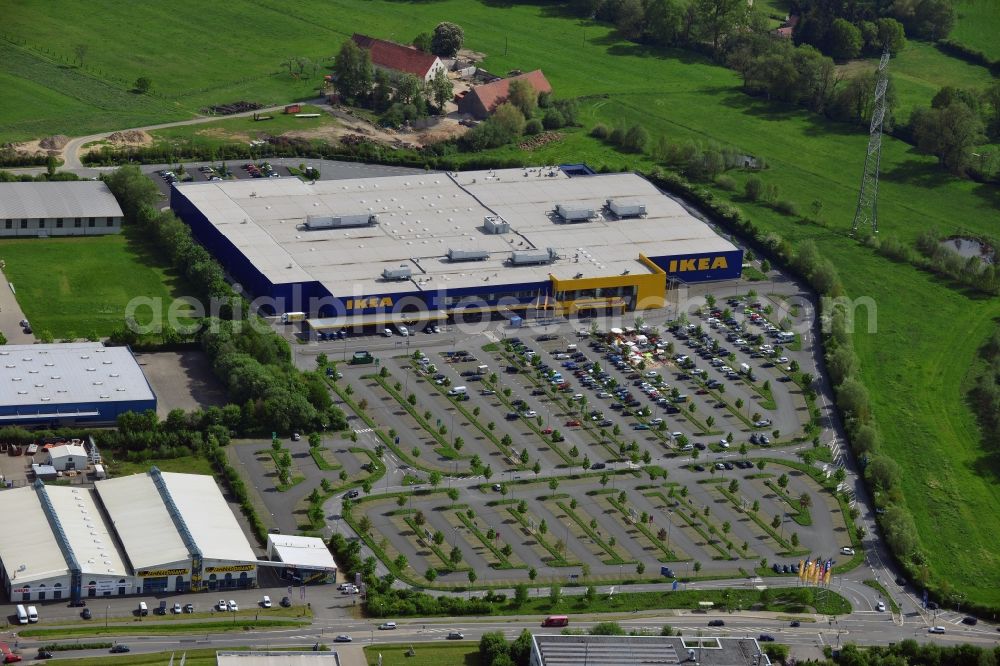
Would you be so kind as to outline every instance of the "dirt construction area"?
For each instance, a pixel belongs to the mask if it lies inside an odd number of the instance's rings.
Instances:
[[[186,351],[182,352],[163,352],[136,354],[136,358],[144,373],[157,399],[157,414],[164,418],[172,409],[195,410],[211,406],[223,406],[226,402],[225,390],[212,373],[207,357],[201,351]]]

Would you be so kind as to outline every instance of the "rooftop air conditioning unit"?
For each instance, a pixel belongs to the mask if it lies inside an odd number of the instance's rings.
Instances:
[[[402,281],[409,280],[412,274],[411,270],[408,266],[402,265],[397,268],[385,268],[382,273],[382,279],[390,281]]]

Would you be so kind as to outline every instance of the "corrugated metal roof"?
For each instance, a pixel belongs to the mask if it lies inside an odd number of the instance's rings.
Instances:
[[[55,509],[74,555],[84,574],[111,576],[127,576],[129,572],[110,529],[96,503],[89,489],[54,486],[49,485],[45,487],[50,500]]]
[[[58,181],[56,182],[24,182],[0,183],[0,219],[39,218],[112,217],[121,217],[123,213],[117,201],[105,183],[97,181]]]
[[[212,476],[163,472],[162,476],[172,497],[204,559],[256,562],[257,557],[229,506]]]
[[[100,343],[85,342],[29,345],[10,345],[0,347],[0,407],[37,407],[43,405],[54,410],[60,405],[69,404],[154,400],[155,397],[131,351],[126,347],[105,347]]]
[[[147,473],[96,482],[95,487],[124,545],[127,556],[136,570],[188,560],[190,553],[151,475]],[[163,472],[162,477],[172,500],[204,559],[244,562],[255,562],[257,557],[212,476]]]
[[[68,575],[68,566],[52,528],[38,498],[37,491],[29,486],[0,491],[0,533],[7,535],[16,535],[16,538],[0,538],[0,559],[13,586],[62,575]]]
[[[147,474],[137,474],[118,478],[96,481],[95,488],[109,516],[123,546],[129,561],[136,570],[156,567],[160,565],[190,560],[189,553],[151,477]]]

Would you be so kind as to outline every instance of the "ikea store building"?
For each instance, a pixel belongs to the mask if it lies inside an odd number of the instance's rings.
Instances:
[[[171,190],[171,207],[241,286],[266,312],[305,312],[316,330],[390,322],[438,321],[457,316],[541,310],[554,316],[620,312],[663,307],[668,289],[676,285],[739,278],[743,252],[642,177],[629,173],[599,175],[582,166],[423,174],[314,182],[285,178],[175,184]]]

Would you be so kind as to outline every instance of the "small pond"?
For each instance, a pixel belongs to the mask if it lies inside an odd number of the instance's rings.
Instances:
[[[977,257],[981,259],[986,263],[993,263],[995,260],[995,251],[991,246],[978,239],[961,237],[957,237],[943,240],[940,245],[958,254],[964,258]]]

